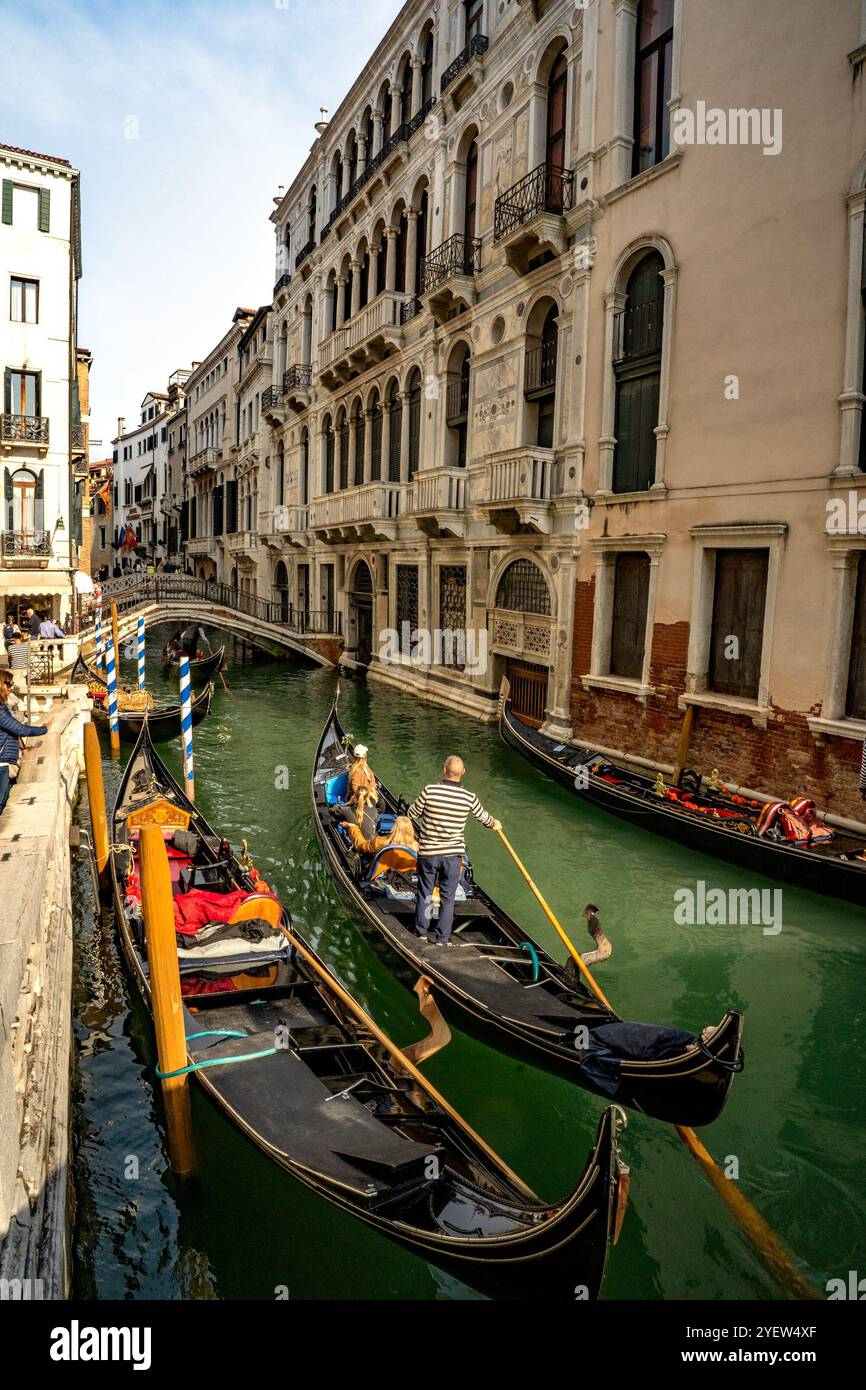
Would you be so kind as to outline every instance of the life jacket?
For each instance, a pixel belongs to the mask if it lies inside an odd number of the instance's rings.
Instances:
[[[808,827],[810,831],[810,842],[814,844],[833,841],[836,837],[836,831],[818,819],[815,801],[805,797],[798,797],[791,800],[792,808]]]
[[[766,837],[771,830],[781,832],[781,836],[786,842],[802,847],[810,844],[811,834],[810,828],[788,802],[776,801],[765,805],[758,818],[757,829],[759,837]]]

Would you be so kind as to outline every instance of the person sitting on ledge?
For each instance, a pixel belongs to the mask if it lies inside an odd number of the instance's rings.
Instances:
[[[6,765],[10,782],[18,777],[21,750],[20,743],[21,738],[41,736],[49,732],[46,725],[35,726],[22,723],[15,718],[9,707],[9,699],[13,685],[12,677],[7,673],[0,674],[0,765]]]

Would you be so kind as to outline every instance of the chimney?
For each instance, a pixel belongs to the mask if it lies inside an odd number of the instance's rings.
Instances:
[[[118,424],[117,433],[119,437],[125,433],[125,417],[118,417]]]

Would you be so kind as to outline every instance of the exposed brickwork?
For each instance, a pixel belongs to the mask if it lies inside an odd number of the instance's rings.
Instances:
[[[697,712],[688,763],[706,774],[718,766],[724,778],[772,795],[810,794],[824,810],[863,820],[865,807],[857,788],[861,748],[858,742],[831,738],[822,746],[817,745],[808,728],[806,714],[773,707],[766,730],[754,726],[748,717],[701,709]],[[689,623],[659,624],[654,627],[650,683],[656,692],[643,705],[627,694],[585,690],[579,676],[589,671],[592,623],[592,584],[577,584],[572,712],[576,737],[660,762],[674,763],[683,715],[676,702],[684,689],[689,633]]]

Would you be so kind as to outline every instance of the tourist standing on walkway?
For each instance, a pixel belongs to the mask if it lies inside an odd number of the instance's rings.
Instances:
[[[438,879],[440,898],[439,915],[435,927],[438,943],[449,944],[451,935],[455,900],[465,848],[465,825],[470,813],[485,826],[495,831],[501,830],[501,823],[484,809],[476,795],[461,785],[465,770],[463,759],[452,755],[444,764],[442,781],[427,785],[408,809],[408,816],[419,826],[418,885],[415,922],[415,933],[424,940],[432,923],[433,890]]]
[[[34,737],[46,734],[48,730],[46,725],[35,726],[22,723],[15,718],[8,706],[9,698],[12,688],[12,678],[4,673],[0,678],[0,764],[7,767],[10,781],[14,781],[18,774],[20,759],[20,739],[27,737]]]

